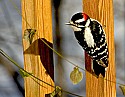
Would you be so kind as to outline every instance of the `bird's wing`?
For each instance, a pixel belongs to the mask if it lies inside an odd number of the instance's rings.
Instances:
[[[92,23],[93,23],[91,27],[94,40],[94,44],[95,42],[94,47],[94,48],[90,50],[93,50],[89,53],[91,53],[90,56],[92,56],[93,59],[97,60],[97,62],[101,65],[105,67],[108,66],[108,48],[106,39],[106,35],[101,24],[101,22],[100,24],[97,20],[91,19]]]

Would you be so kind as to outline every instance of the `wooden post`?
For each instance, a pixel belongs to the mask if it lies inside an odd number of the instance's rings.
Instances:
[[[100,24],[107,26],[104,29],[106,33],[107,37],[109,52],[109,65],[108,70],[107,70],[105,79],[98,77],[100,78],[97,78],[88,72],[86,70],[86,97],[116,97],[116,83],[112,83],[115,82],[116,82],[115,65],[115,59],[114,38],[114,27],[113,4],[113,0],[83,0],[83,11],[89,15],[92,18],[96,19],[102,23]],[[89,71],[91,67],[90,65],[91,63],[87,61],[87,60],[91,59],[87,56],[86,57],[86,66]],[[106,79],[108,80],[105,80]],[[108,81],[109,80],[111,81]],[[114,82],[111,82],[112,81]]]
[[[33,74],[40,79],[54,86],[54,82],[53,81],[54,77],[53,62],[53,52],[40,40],[42,39],[45,41],[52,47],[52,21],[51,4],[51,0],[22,0],[22,32],[24,36],[24,31],[27,29],[36,29],[36,33],[38,33],[34,36],[32,44],[30,45],[29,41],[23,39],[24,60],[24,66],[25,70]],[[44,83],[37,80],[34,81],[34,80],[29,77],[28,77],[26,78],[25,79],[25,97],[45,97],[45,94],[51,93],[54,89],[54,88]],[[37,84],[40,83],[41,85]],[[38,83],[35,82],[37,81]]]

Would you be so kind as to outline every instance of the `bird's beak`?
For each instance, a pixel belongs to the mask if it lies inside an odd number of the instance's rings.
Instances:
[[[69,21],[68,23],[64,23],[67,25],[72,25]]]

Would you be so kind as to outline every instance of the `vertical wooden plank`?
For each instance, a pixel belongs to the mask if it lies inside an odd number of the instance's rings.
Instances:
[[[54,85],[53,79],[54,79],[53,60],[53,52],[39,39],[41,38],[45,41],[52,47],[52,21],[51,4],[51,0],[22,0],[22,33],[24,36],[24,31],[27,29],[36,29],[37,33],[34,37],[32,44],[30,45],[28,41],[24,40],[23,41],[24,59],[24,69],[32,73],[37,77],[46,82],[52,85]],[[51,93],[54,89],[54,88],[44,83],[37,81],[43,86],[41,86],[32,79],[29,77],[27,78],[25,78],[25,97],[45,97],[45,94]]]
[[[92,18],[96,19],[102,23],[100,24],[107,26],[104,29],[106,33],[108,43],[109,53],[109,65],[108,70],[107,70],[105,79],[101,78],[97,78],[88,72],[86,70],[86,97],[116,97],[116,85],[117,84],[113,83],[114,82],[116,82],[115,65],[115,56],[114,52],[115,54],[114,41],[114,24],[113,7],[113,0],[92,0],[94,1],[88,0],[83,0],[83,11],[86,13]],[[89,69],[89,71],[91,67],[90,64],[91,64],[89,61],[87,64],[86,62],[86,66],[88,63],[87,69]],[[89,59],[88,55],[87,57],[86,55],[86,59]],[[111,81],[107,81],[109,80],[110,80]],[[113,81],[113,82],[109,82],[112,81]],[[107,80],[105,80],[106,78]]]

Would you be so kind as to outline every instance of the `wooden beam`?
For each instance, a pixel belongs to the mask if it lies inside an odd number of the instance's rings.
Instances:
[[[52,42],[52,17],[51,4],[51,0],[22,0],[22,33],[24,36],[24,31],[27,29],[36,29],[36,33],[38,33],[34,36],[32,44],[30,45],[29,41],[27,41],[23,39],[24,60],[24,66],[25,70],[33,74],[40,79],[54,86],[54,83],[53,78],[54,80],[53,54],[52,50],[51,50],[40,40],[42,39],[45,41],[52,47],[53,43]],[[45,97],[45,94],[51,93],[54,89],[54,88],[44,83],[37,80],[34,81],[34,80],[29,77],[27,78],[25,78],[25,97]],[[34,82],[37,81],[38,83]],[[37,84],[40,83],[41,85]]]
[[[86,72],[86,97],[116,97],[116,83],[112,83],[115,82],[116,82],[115,65],[115,57],[114,38],[114,21],[113,4],[113,0],[83,0],[83,11],[86,13],[92,18],[96,19],[102,23],[100,24],[107,26],[104,29],[106,33],[108,43],[109,53],[109,65],[108,69],[106,73],[106,77],[104,79],[100,76],[101,77],[97,78],[87,71]],[[90,72],[91,67],[91,63],[87,61],[86,62],[86,67]],[[87,55],[86,58],[88,60],[90,59]],[[105,80],[106,79],[108,80]],[[114,82],[111,82],[112,81]]]

